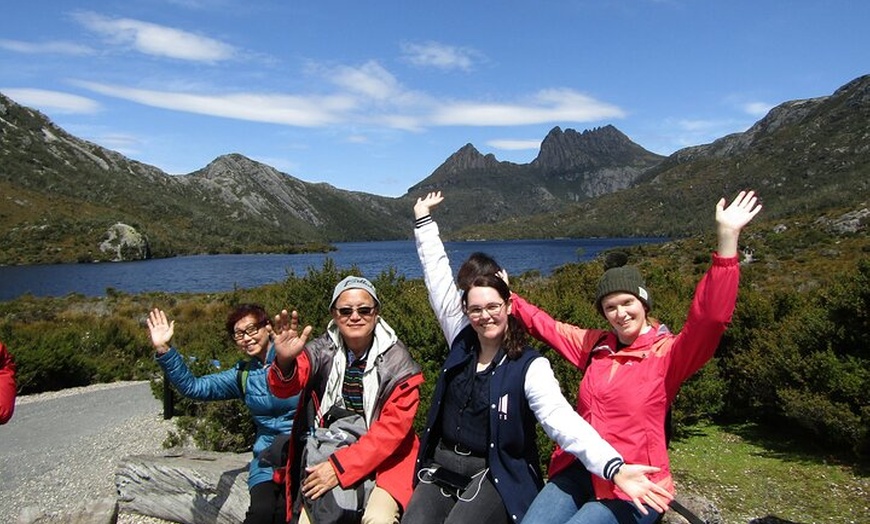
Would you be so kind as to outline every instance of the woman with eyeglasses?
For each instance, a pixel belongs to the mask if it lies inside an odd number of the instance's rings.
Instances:
[[[459,270],[460,287],[454,282],[447,255],[430,211],[444,199],[439,191],[418,199],[414,207],[416,244],[430,301],[451,349],[437,381],[418,455],[416,485],[402,524],[469,523],[519,523],[543,484],[536,438],[536,422],[540,422],[546,433],[582,461],[587,468],[630,493],[640,511],[645,511],[644,503],[655,505],[650,493],[657,490],[665,498],[668,494],[650,482],[645,475],[659,470],[653,467],[625,464],[620,455],[585,422],[564,399],[548,361],[527,345],[523,328],[511,315],[511,295],[507,284],[492,271],[495,262],[477,254]]]
[[[349,275],[335,286],[329,308],[332,317],[324,333],[306,344],[312,329],[307,325],[300,333],[297,313],[284,311],[273,322],[276,344],[276,358],[268,377],[270,389],[277,397],[301,393],[302,404],[291,442],[287,491],[288,508],[299,509],[299,524],[328,524],[351,522],[370,524],[396,524],[411,495],[414,461],[419,444],[413,425],[420,397],[419,388],[424,379],[420,367],[393,329],[380,315],[380,303],[375,288],[368,279]],[[303,452],[311,449],[303,434],[308,427],[314,433],[332,418],[357,419],[361,417],[365,426],[357,440],[329,453],[325,460],[311,460],[309,454],[303,464]],[[360,493],[351,504],[336,508],[333,502],[344,498],[348,489]],[[293,497],[302,504],[292,505]]]
[[[277,441],[277,448],[291,431],[299,397],[280,399],[270,394],[266,381],[266,372],[274,357],[269,318],[263,307],[255,304],[241,304],[230,312],[225,323],[227,333],[245,357],[233,368],[199,377],[195,377],[176,348],[170,345],[174,332],[174,320],[169,322],[164,311],[156,308],[150,312],[147,323],[152,343],[156,352],[156,359],[168,379],[180,394],[192,399],[209,401],[233,399],[242,399],[248,407],[256,429],[252,460],[249,466],[248,484],[250,501],[244,524],[273,524],[286,522],[283,468],[275,468],[265,460],[264,452]]]

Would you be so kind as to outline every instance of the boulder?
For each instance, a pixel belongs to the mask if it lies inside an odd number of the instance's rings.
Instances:
[[[90,502],[85,502],[80,506],[70,511],[56,514],[46,513],[34,507],[23,508],[18,518],[17,524],[55,524],[59,523],[68,524],[116,524],[118,520],[118,501],[114,498],[106,498]]]
[[[685,524],[690,522],[678,511],[674,508],[681,506],[689,511],[706,524],[721,524],[724,522],[718,508],[709,500],[701,496],[679,491],[675,497],[675,504],[666,512],[661,521],[661,524]]]
[[[119,506],[121,512],[145,515],[184,524],[238,524],[243,521],[249,504],[249,495],[247,487],[248,466],[250,454],[222,453],[183,449],[173,449],[159,455],[139,455],[126,457],[119,465],[115,475]]]
[[[147,239],[133,227],[119,222],[111,226],[105,233],[103,242],[99,246],[100,251],[112,255],[112,261],[123,261],[142,260],[150,258],[150,248]]]

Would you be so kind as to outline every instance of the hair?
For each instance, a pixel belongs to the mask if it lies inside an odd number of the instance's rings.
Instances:
[[[225,325],[226,330],[230,337],[234,335],[235,324],[240,320],[248,316],[252,316],[256,318],[256,323],[262,326],[270,324],[270,320],[264,308],[258,304],[241,304],[237,306],[228,314]]]
[[[493,257],[483,252],[473,252],[459,268],[456,279],[457,285],[460,290],[466,291],[475,277],[482,275],[494,275],[502,269]]]
[[[508,315],[507,320],[507,327],[502,344],[508,357],[513,360],[519,358],[527,345],[527,332],[521,323],[512,315]],[[508,285],[500,278],[492,274],[481,274],[471,279],[468,284],[468,288],[463,291],[462,298],[463,308],[467,307],[467,299],[470,289],[477,287],[487,287],[495,289],[506,304],[510,303],[511,295]]]

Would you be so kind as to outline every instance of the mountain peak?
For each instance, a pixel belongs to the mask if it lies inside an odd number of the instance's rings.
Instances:
[[[633,142],[615,127],[608,125],[579,133],[573,129],[562,130],[558,125],[550,131],[542,142],[539,154],[531,163],[535,167],[561,170],[594,169],[619,165],[632,165],[639,161],[648,162],[663,158],[650,152]]]
[[[437,169],[435,173],[440,173],[447,174],[474,169],[484,169],[497,166],[499,163],[493,154],[482,155],[471,143],[468,143],[453,154]]]

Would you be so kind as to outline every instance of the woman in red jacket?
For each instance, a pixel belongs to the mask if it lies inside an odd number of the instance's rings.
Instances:
[[[669,466],[664,428],[665,415],[681,384],[704,365],[713,355],[735,308],[739,276],[737,250],[740,231],[761,209],[753,192],[741,192],[729,206],[723,198],[716,205],[718,249],[713,255],[712,266],[697,286],[688,317],[681,331],[676,335],[649,316],[652,300],[639,271],[633,266],[612,267],[605,272],[598,285],[596,307],[611,326],[612,330],[585,329],[556,321],[545,312],[514,295],[512,312],[528,329],[531,334],[552,347],[561,355],[584,372],[580,385],[576,409],[629,463],[647,463],[662,469],[649,478],[672,493],[674,488]],[[555,523],[609,523],[630,524],[654,522],[658,515],[652,508],[647,515],[641,514],[626,495],[613,485],[591,475],[570,455],[557,448],[551,458],[549,470],[550,480],[530,507],[522,524]]]
[[[11,355],[8,352],[4,344],[0,341],[0,424],[4,424],[10,420],[13,414],[15,401],[16,391],[15,373],[16,367]]]

